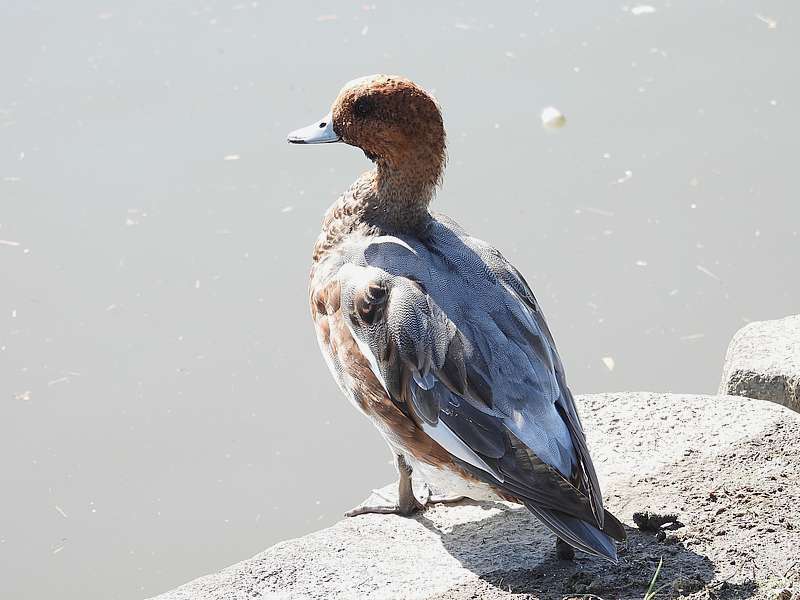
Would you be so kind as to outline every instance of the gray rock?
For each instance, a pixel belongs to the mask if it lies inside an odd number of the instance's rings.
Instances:
[[[800,314],[776,320],[749,323],[735,334],[728,348],[719,393],[772,401],[788,407],[800,413]]]
[[[557,560],[553,537],[524,509],[511,504],[466,502],[456,505],[434,507],[411,519],[388,515],[367,515],[348,519],[304,537],[279,543],[254,557],[158,596],[158,600],[365,599],[569,598],[585,593],[607,598],[642,598],[661,557],[664,561],[658,583],[674,593],[727,598],[774,598],[783,586],[800,585],[800,465],[800,417],[784,408],[772,404],[757,405],[743,398],[636,393],[583,396],[578,401],[609,509],[628,525],[628,541],[619,547],[620,565],[611,565],[578,552],[575,562]],[[675,513],[683,526],[678,529],[644,533],[633,526],[632,513],[646,510],[652,513]],[[774,573],[787,574],[778,583]]]

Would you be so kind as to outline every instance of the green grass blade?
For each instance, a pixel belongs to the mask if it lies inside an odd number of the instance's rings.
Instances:
[[[652,600],[656,597],[657,590],[655,590],[655,585],[661,570],[663,562],[663,557],[661,557],[658,565],[656,569],[647,591],[644,596],[644,600]]]

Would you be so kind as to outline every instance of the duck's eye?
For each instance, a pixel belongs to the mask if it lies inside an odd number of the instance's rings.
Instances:
[[[355,116],[361,118],[365,117],[372,113],[374,109],[374,102],[370,98],[366,97],[362,97],[356,101],[354,105],[353,110]]]

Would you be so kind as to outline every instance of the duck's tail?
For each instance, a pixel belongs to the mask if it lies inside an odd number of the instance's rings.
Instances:
[[[607,510],[604,514],[604,525],[602,530],[587,522],[554,510],[540,508],[531,503],[525,503],[526,507],[560,538],[575,548],[608,560],[616,564],[618,561],[616,548],[613,540],[623,541],[627,538],[623,525]]]

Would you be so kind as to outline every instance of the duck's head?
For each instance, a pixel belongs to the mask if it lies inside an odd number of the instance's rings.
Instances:
[[[418,179],[433,189],[439,181],[445,158],[445,136],[441,113],[433,97],[410,80],[398,76],[372,75],[351,81],[342,88],[329,113],[318,122],[290,133],[287,141],[297,144],[312,144],[341,142],[361,148],[367,157],[378,164],[379,175],[402,174],[404,179]]]

